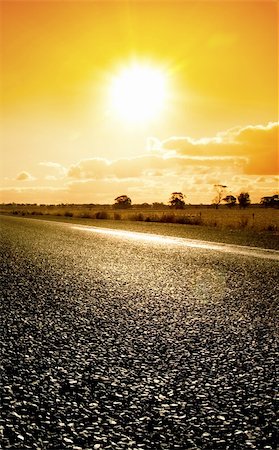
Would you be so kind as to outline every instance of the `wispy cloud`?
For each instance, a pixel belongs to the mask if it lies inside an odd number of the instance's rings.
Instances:
[[[32,175],[25,171],[20,172],[16,177],[16,180],[19,181],[31,181],[36,179],[32,176]]]
[[[68,172],[69,177],[75,179],[103,179],[116,178],[123,179],[138,178],[150,175],[163,176],[170,173],[182,174],[183,173],[187,174],[202,170],[208,171],[213,168],[222,168],[222,171],[227,172],[238,169],[242,169],[247,163],[247,158],[239,156],[208,156],[190,155],[186,156],[178,155],[166,158],[158,155],[143,155],[143,156],[127,159],[124,158],[112,161],[103,160],[99,158],[86,159],[81,161],[75,165],[71,166]]]
[[[66,175],[67,171],[67,170],[65,167],[58,163],[49,161],[44,161],[39,163],[40,166],[46,167],[50,169],[56,173],[58,177],[63,177]],[[50,176],[55,176],[51,174]]]

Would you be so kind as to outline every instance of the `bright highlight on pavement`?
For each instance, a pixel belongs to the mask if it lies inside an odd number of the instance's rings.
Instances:
[[[73,229],[117,237],[127,239],[138,241],[142,241],[161,244],[167,244],[178,245],[191,248],[197,248],[225,252],[245,256],[250,256],[259,258],[275,260],[279,261],[279,251],[267,249],[229,244],[218,243],[181,238],[173,237],[144,233],[102,228],[94,227],[72,226]]]

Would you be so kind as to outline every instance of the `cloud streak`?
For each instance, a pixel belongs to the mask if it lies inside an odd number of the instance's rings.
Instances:
[[[70,167],[67,174],[69,178],[90,180],[107,179],[115,178],[120,179],[125,179],[138,178],[148,176],[163,176],[167,174],[174,173],[179,174],[184,173],[186,174],[198,172],[202,170],[209,171],[212,169],[221,169],[225,172],[230,172],[236,169],[242,169],[247,163],[246,157],[222,156],[184,156],[178,155],[166,158],[160,156],[144,155],[142,156],[129,159],[121,159],[112,161],[108,161],[104,159],[94,158],[83,160],[76,164]]]

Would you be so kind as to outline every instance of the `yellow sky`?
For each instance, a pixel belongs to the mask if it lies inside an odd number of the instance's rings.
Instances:
[[[173,190],[184,190],[190,202],[208,202],[213,196],[212,183],[216,181],[229,185],[232,192],[248,188],[256,201],[263,195],[273,194],[278,188],[278,73],[278,3],[274,1],[199,2],[177,1],[5,1],[1,2],[1,57],[2,175],[2,201],[66,202],[112,202],[117,194],[129,193],[134,201],[166,201]],[[167,76],[169,93],[163,113],[144,124],[128,124],[111,114],[108,102],[109,79],[133,62],[159,68]],[[86,172],[78,169],[90,166]]]

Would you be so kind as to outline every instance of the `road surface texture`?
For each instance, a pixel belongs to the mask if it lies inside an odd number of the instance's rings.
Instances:
[[[3,323],[2,342],[2,418],[0,423],[3,448],[22,449],[167,449],[276,449],[275,423],[276,308],[278,297],[278,263],[276,254],[239,254],[184,245],[178,242],[160,239],[140,239],[136,236],[107,234],[65,224],[8,217],[1,217],[1,280],[3,297],[1,309]]]

